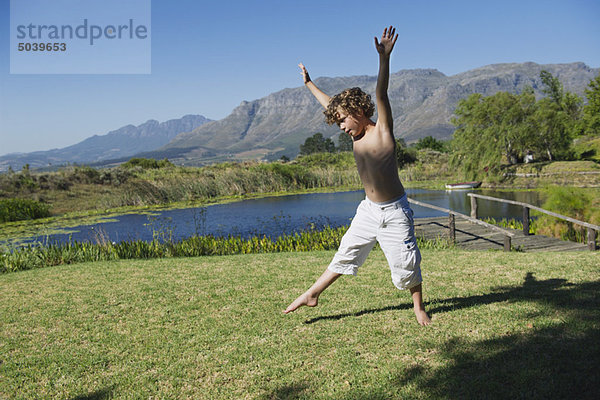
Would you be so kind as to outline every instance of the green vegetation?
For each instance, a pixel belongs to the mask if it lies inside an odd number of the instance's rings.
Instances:
[[[325,139],[321,133],[317,133],[305,140],[304,144],[300,145],[300,151],[299,155],[302,156],[320,153],[350,152],[353,150],[353,141],[349,134],[344,133],[340,133],[338,137],[338,147],[336,147],[332,139],[329,138]]]
[[[144,169],[156,169],[170,167],[175,167],[168,159],[160,160],[141,158],[133,158],[128,161],[121,166],[127,168],[140,167]]]
[[[570,187],[552,186],[544,189],[547,198],[542,207],[543,208],[582,221],[597,225],[600,225],[600,190],[598,189],[591,191],[580,188]],[[578,241],[584,243],[586,242],[586,228],[571,223],[542,213],[535,222],[536,228],[536,233],[554,237],[558,237],[564,240]]]
[[[407,147],[403,139],[396,139],[395,153],[398,166],[401,169],[405,167],[410,164],[414,163],[417,159],[417,151],[413,148]]]
[[[300,145],[300,155],[307,155],[315,153],[331,153],[335,152],[335,143],[329,138],[325,139],[321,133],[315,133],[313,136],[309,137],[305,140],[304,144]]]
[[[13,199],[0,199],[0,222],[9,222],[50,217],[49,206],[33,200],[15,198]]]
[[[40,173],[25,171],[0,174],[0,197],[11,198],[26,198],[39,201],[50,205],[50,211],[55,215],[76,211],[97,210],[109,210],[121,207],[163,205],[175,202],[210,202],[219,199],[263,193],[291,192],[321,188],[360,188],[360,182],[351,153],[332,153],[327,155],[319,154],[302,157],[297,161],[286,163],[276,162],[267,164],[255,162],[217,164],[200,168],[171,166],[164,164],[162,168],[143,167],[152,163],[137,161],[129,165],[99,171],[89,167],[67,167],[56,172]]]
[[[600,188],[585,188],[554,186],[548,186],[542,189],[545,200],[541,207],[546,210],[596,225],[600,225]],[[530,214],[533,218],[529,227],[529,233],[544,235],[581,243],[587,243],[587,229],[573,223],[532,210]],[[512,219],[508,220],[496,220],[492,218],[487,218],[483,221],[503,227],[523,231],[523,222]]]
[[[62,245],[30,246],[17,248],[0,254],[0,272],[13,272],[22,270],[74,263],[126,259],[168,258],[179,257],[193,257],[211,255],[222,255],[321,250],[336,249],[347,227],[336,228],[327,228],[321,231],[311,231],[298,234],[281,236],[274,240],[264,237],[253,237],[246,239],[239,237],[232,237],[194,236],[175,243],[170,240],[172,232],[163,231],[154,233],[155,239],[149,243],[141,240],[113,243],[106,239],[104,235],[98,234],[97,243],[70,243]]]
[[[331,169],[331,168],[344,170],[344,169],[352,167],[356,169],[353,153],[349,152],[340,152],[338,153],[317,153],[306,156],[299,156],[296,160],[297,164],[308,169]]]
[[[405,165],[399,172],[401,180],[407,187],[422,187],[441,190],[444,189],[444,185],[449,182],[457,182],[459,178],[455,171],[449,168],[449,154],[436,151],[429,149],[423,149],[416,152],[416,161],[410,164]]]
[[[425,304],[434,324],[424,329],[415,322],[409,295],[393,288],[384,254],[375,249],[356,277],[342,277],[321,296],[319,306],[284,315],[280,312],[321,273],[333,255],[332,251],[88,263],[0,275],[0,397],[18,400],[36,398],[76,398],[311,399],[381,399],[402,398],[435,399],[522,398],[541,399],[594,398],[598,392],[600,362],[600,272],[597,267],[597,255],[585,253],[538,253],[534,254],[445,250],[423,250]]]
[[[468,179],[474,179],[486,176],[501,176],[505,166],[515,164],[529,154],[533,154],[537,160],[566,160],[591,156],[575,149],[573,139],[586,135],[590,141],[597,137],[595,115],[599,96],[598,77],[590,83],[590,87],[586,92],[589,102],[586,106],[582,107],[583,101],[576,94],[565,92],[559,80],[546,71],[542,71],[540,76],[545,86],[544,93],[548,96],[537,101],[531,87],[519,95],[503,92],[485,98],[479,94],[473,94],[466,99],[460,101],[455,111],[456,118],[452,121],[457,126],[452,144],[451,165],[455,168],[460,168]]]
[[[591,135],[600,136],[600,74],[596,78],[591,81],[588,87],[585,91],[585,95],[587,99],[588,103],[584,108],[583,113],[583,124],[586,135]]]
[[[577,159],[586,160],[590,160],[600,164],[600,135],[596,136],[586,136],[580,137],[574,140],[573,146],[574,156]]]
[[[48,206],[53,218],[3,223],[0,227],[0,240],[56,233],[68,233],[68,227],[89,223],[117,214],[132,212],[145,213],[156,209],[198,206],[260,196],[335,190],[359,190],[361,186],[352,152],[332,153],[317,153],[300,157],[290,162],[259,163],[255,162],[217,164],[205,167],[172,167],[143,169],[140,165],[129,168],[119,167],[101,170],[85,167],[68,167],[55,172],[35,172],[27,170],[0,174],[0,197],[26,199]],[[485,179],[483,186],[498,188],[539,188],[549,185],[600,187],[600,165],[592,161],[556,161],[514,165],[506,168],[503,177]],[[399,172],[402,182],[409,188],[443,189],[446,183],[459,181],[461,174],[449,166],[450,153],[442,153],[427,148],[419,150],[409,147],[406,152],[417,160],[404,166]],[[591,196],[600,196],[592,188]],[[400,141],[398,148],[405,149]]]
[[[600,187],[600,165],[592,161],[557,161],[553,162],[538,162],[534,163],[513,165],[506,168],[503,177],[497,179],[493,184],[490,177],[486,182],[486,186],[502,187],[509,188],[522,188],[529,189],[555,185],[565,186],[586,187]]]
[[[9,249],[0,253],[0,273],[9,272],[67,264],[110,260],[189,257],[221,255],[268,253],[328,250],[337,249],[342,237],[348,228],[345,226],[337,228],[326,227],[321,230],[312,230],[290,235],[284,235],[272,240],[266,237],[252,237],[247,239],[233,236],[226,237],[202,236],[194,236],[175,243],[172,239],[172,231],[168,229],[158,229],[153,231],[153,239],[150,243],[140,240],[112,243],[103,232],[97,232],[96,243],[86,243],[72,242],[65,244],[31,245]],[[428,241],[418,237],[419,248],[426,249],[452,247],[449,243],[443,240]]]
[[[431,136],[427,136],[418,140],[416,144],[414,145],[415,149],[419,150],[428,149],[440,152],[446,152],[446,153],[450,151],[449,142],[445,141],[439,140]]]
[[[350,135],[344,132],[339,134],[338,141],[338,146],[337,150],[341,152],[349,152],[353,151],[353,140]]]

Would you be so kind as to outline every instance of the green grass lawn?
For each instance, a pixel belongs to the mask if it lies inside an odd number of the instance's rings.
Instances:
[[[100,262],[38,269],[0,275],[0,398],[13,399],[222,399],[378,399],[401,398],[442,399],[499,398],[597,398],[600,390],[600,258],[597,253],[518,253],[423,250],[423,269],[426,306],[434,325],[424,328],[416,324],[408,293],[393,288],[383,253],[375,250],[356,277],[343,277],[323,294],[318,308],[303,308],[287,316],[280,312],[324,270],[334,252],[287,253],[133,261]]]

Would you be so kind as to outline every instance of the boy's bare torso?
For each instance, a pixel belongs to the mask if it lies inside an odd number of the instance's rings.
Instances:
[[[366,127],[364,134],[360,137],[354,138],[353,149],[355,159],[359,175],[364,187],[366,196],[372,201],[377,202],[383,202],[395,199],[404,195],[405,191],[398,175],[398,170],[395,152],[395,143],[392,135],[387,132],[382,132],[377,125],[373,124]]]

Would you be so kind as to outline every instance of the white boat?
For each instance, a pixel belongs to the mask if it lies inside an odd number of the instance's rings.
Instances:
[[[448,184],[445,185],[446,189],[450,190],[457,189],[471,189],[478,188],[481,184],[483,182],[478,181],[474,181],[472,182],[464,182],[460,183]]]

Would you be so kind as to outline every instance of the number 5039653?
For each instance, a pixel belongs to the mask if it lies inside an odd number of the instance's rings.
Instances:
[[[66,51],[66,43],[39,43],[36,42],[32,43],[18,43],[18,51]]]

